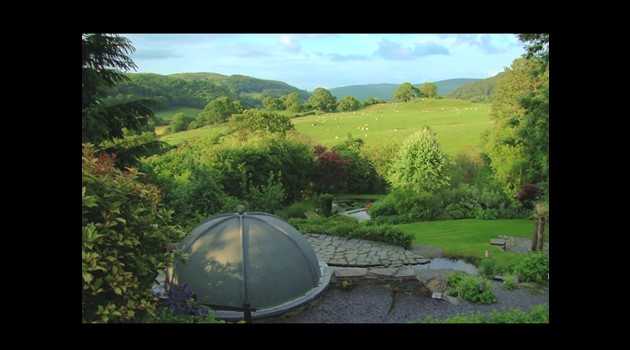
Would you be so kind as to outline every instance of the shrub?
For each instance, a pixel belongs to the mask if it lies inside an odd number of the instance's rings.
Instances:
[[[82,322],[123,322],[142,321],[154,316],[157,303],[151,289],[155,275],[172,262],[175,254],[167,249],[171,242],[181,239],[183,234],[170,224],[172,212],[160,206],[161,194],[155,186],[140,182],[138,169],[132,168],[124,172],[114,168],[115,157],[103,153],[98,158],[93,155],[93,145],[84,143],[82,161]]]
[[[539,187],[535,184],[526,184],[521,187],[519,193],[514,197],[522,203],[525,208],[532,209],[533,207],[533,202],[541,198],[541,191]]]
[[[424,191],[434,191],[438,190],[449,183],[449,178],[446,173],[447,169],[447,160],[441,149],[434,132],[430,128],[426,127],[415,133],[405,140],[400,150],[396,155],[392,164],[389,170],[388,179],[392,186],[402,188],[410,188],[417,192]]]
[[[388,216],[384,216],[372,217],[370,221],[367,222],[368,225],[395,225],[399,224],[404,223],[397,215],[386,215]]]
[[[170,186],[170,205],[174,212],[179,224],[187,228],[192,228],[209,217],[216,214],[220,213],[228,200],[228,196],[224,193],[223,188],[220,182],[220,175],[216,170],[201,166],[193,168],[188,181],[179,184],[175,183]]]
[[[274,176],[274,173],[270,170],[266,185],[258,186],[254,186],[250,185],[245,198],[249,205],[245,207],[249,211],[254,211],[273,212],[281,208],[285,195],[283,187],[280,182],[275,180],[278,176]]]
[[[304,202],[298,202],[291,205],[286,209],[288,217],[291,218],[303,218],[305,212],[312,210],[311,206],[308,203]]]
[[[479,267],[479,274],[491,279],[498,273],[498,270],[496,265],[496,261],[493,259],[485,259],[480,262]]]
[[[243,114],[235,114],[230,117],[228,124],[228,133],[236,133],[238,138],[247,139],[248,135],[258,133],[276,133],[284,135],[290,130],[294,130],[294,126],[289,117],[270,112],[253,109],[250,109],[243,112]]]
[[[343,156],[337,151],[329,151],[321,145],[314,146],[314,151],[316,158],[311,170],[310,177],[313,186],[313,190],[317,193],[324,193],[326,192],[339,193],[348,176],[348,168],[353,158]]]
[[[270,171],[277,173],[281,169],[278,179],[284,189],[286,196],[283,202],[287,204],[302,199],[309,185],[309,176],[313,161],[313,154],[309,146],[293,141],[275,137],[260,137],[243,142],[225,141],[201,160],[222,174],[222,184],[226,194],[239,198],[247,198],[248,187],[234,185],[235,181],[242,180],[244,175],[247,179],[249,186],[267,186]]]
[[[440,206],[440,199],[432,194],[427,192],[417,193],[408,190],[400,189],[394,189],[391,193],[373,204],[369,212],[372,217],[378,219],[379,216],[397,216],[400,223],[405,223],[435,219],[441,213]]]
[[[495,220],[499,218],[499,213],[497,209],[481,209],[483,210],[478,210],[477,213],[476,217],[477,219],[486,220]]]
[[[503,285],[503,289],[506,290],[512,290],[518,287],[515,279],[513,276],[507,276],[504,280]]]
[[[456,289],[459,284],[460,281],[464,278],[465,274],[461,272],[457,271],[447,277],[447,282],[450,287],[454,289]]]
[[[530,253],[527,257],[526,257],[515,267],[514,272],[519,276],[521,281],[526,282],[533,282],[542,283],[548,280],[549,268],[549,257],[547,253],[543,252]]]
[[[518,309],[501,310],[494,310],[487,315],[481,312],[470,312],[467,316],[462,314],[440,320],[430,316],[417,321],[420,323],[490,323],[494,324],[499,323],[549,323],[549,307],[546,305],[534,305],[528,313]]]
[[[347,238],[352,238],[363,239],[387,243],[403,247],[407,249],[410,247],[413,240],[413,235],[405,232],[396,227],[388,225],[369,225],[361,224],[355,219],[351,217],[338,215],[328,218],[322,217],[318,217],[306,219],[290,219],[289,223],[295,227],[299,231],[304,234],[321,234],[337,236]]]
[[[178,132],[182,131],[187,130],[190,124],[194,119],[194,118],[184,115],[184,113],[177,113],[172,117],[171,122],[169,127],[172,132]]]
[[[498,300],[496,298],[490,289],[492,286],[487,279],[481,276],[465,276],[457,283],[457,287],[456,289],[459,296],[464,299],[473,302],[478,302],[484,304],[489,304],[494,303]]]
[[[371,160],[362,154],[364,142],[362,139],[356,138],[349,136],[347,140],[333,147],[332,151],[339,153],[342,158],[352,159],[347,166],[347,175],[344,181],[337,186],[336,192],[357,194],[368,193],[382,193],[386,185],[385,180],[377,172]]]
[[[332,208],[333,196],[329,194],[323,194],[314,198],[314,206],[316,211],[321,215],[325,217],[330,217],[332,214]]]

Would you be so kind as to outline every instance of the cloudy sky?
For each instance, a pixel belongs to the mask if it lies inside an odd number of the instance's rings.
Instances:
[[[131,40],[136,52],[130,56],[138,66],[138,72],[165,74],[189,72],[212,72],[226,75],[239,74],[260,78],[283,81],[299,88],[311,91],[318,87],[330,88],[357,84],[410,82],[414,84],[456,78],[487,78],[500,72],[524,52],[522,43],[512,34],[120,34]]]

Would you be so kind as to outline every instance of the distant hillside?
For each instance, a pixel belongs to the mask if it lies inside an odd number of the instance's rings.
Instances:
[[[376,84],[354,85],[329,89],[332,94],[339,99],[345,96],[353,96],[361,101],[363,101],[370,97],[383,99],[387,101],[393,101],[392,95],[396,90],[400,84],[379,83],[381,84]],[[462,85],[478,80],[478,79],[461,78],[459,79],[451,79],[433,82],[437,85],[438,91],[438,95],[443,96],[447,94]],[[422,84],[415,84],[416,88]]]
[[[463,78],[459,78],[457,79],[451,79],[434,82],[437,86],[439,96],[445,96],[462,85],[474,82],[481,79]],[[419,86],[420,84],[416,85]]]
[[[161,109],[165,109],[179,107],[204,108],[207,103],[221,96],[225,96],[240,100],[247,107],[257,107],[262,105],[262,99],[268,96],[279,97],[296,91],[304,102],[311,96],[308,92],[299,89],[284,82],[260,79],[242,75],[234,75],[228,76],[215,73],[180,73],[168,75],[163,75],[151,73],[129,73],[130,81],[116,86],[110,90],[110,95],[119,100],[127,100],[142,97],[152,97],[163,103]]]
[[[467,100],[478,102],[491,102],[493,93],[497,84],[504,76],[504,71],[492,77],[463,85],[454,90],[445,97],[449,98]]]

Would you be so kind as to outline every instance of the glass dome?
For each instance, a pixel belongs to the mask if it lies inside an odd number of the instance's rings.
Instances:
[[[217,318],[232,320],[244,319],[244,309],[250,308],[252,318],[275,316],[304,305],[319,295],[327,286],[330,280],[331,271],[324,262],[320,262],[306,239],[292,226],[282,218],[267,213],[257,212],[246,213],[241,206],[238,213],[219,215],[200,224],[180,242],[179,249],[188,256],[186,262],[175,264],[171,281],[173,285],[188,284],[198,301],[211,307],[217,311]]]

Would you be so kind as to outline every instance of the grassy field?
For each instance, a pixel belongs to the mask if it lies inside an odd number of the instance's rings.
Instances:
[[[391,103],[374,105],[355,112],[350,112],[326,114],[291,119],[299,132],[310,136],[327,146],[332,146],[345,140],[348,134],[364,139],[366,145],[375,145],[390,139],[404,139],[427,124],[436,132],[439,141],[446,153],[452,155],[466,149],[479,149],[481,134],[492,125],[489,116],[490,104],[475,104],[467,101],[446,99],[423,99],[407,103]]]
[[[198,138],[202,138],[210,137],[215,134],[227,131],[227,123],[214,126],[208,126],[197,129],[189,130],[181,132],[161,136],[161,140],[166,142],[172,145],[176,145],[186,140],[190,140]],[[156,133],[160,135],[159,131],[156,127]]]
[[[477,104],[466,101],[447,99],[422,99],[406,103],[392,103],[373,105],[355,112],[333,113],[294,118],[292,120],[298,132],[310,136],[318,142],[326,146],[332,146],[345,140],[349,134],[363,139],[367,145],[376,145],[387,140],[396,138],[404,139],[427,124],[436,132],[439,141],[445,152],[450,155],[454,155],[460,151],[468,149],[479,150],[480,136],[492,123],[489,118],[490,104]],[[188,138],[201,137],[205,133],[211,133],[225,130],[225,125],[188,131],[165,136],[164,140],[172,144],[178,143]]]
[[[184,107],[175,107],[177,108],[172,108],[157,112],[156,111],[156,115],[166,121],[170,121],[175,114],[179,113],[183,113],[189,117],[196,118],[198,114],[203,110],[198,108]]]
[[[414,235],[414,243],[434,246],[444,248],[446,256],[461,257],[471,257],[484,258],[485,250],[489,251],[498,264],[503,266],[514,264],[523,258],[524,254],[503,251],[497,246],[489,245],[490,239],[503,235],[515,236],[531,238],[533,231],[533,220],[486,220],[466,219],[464,220],[432,221],[398,225],[401,229]],[[545,232],[545,241],[549,240],[549,227],[547,226]]]

